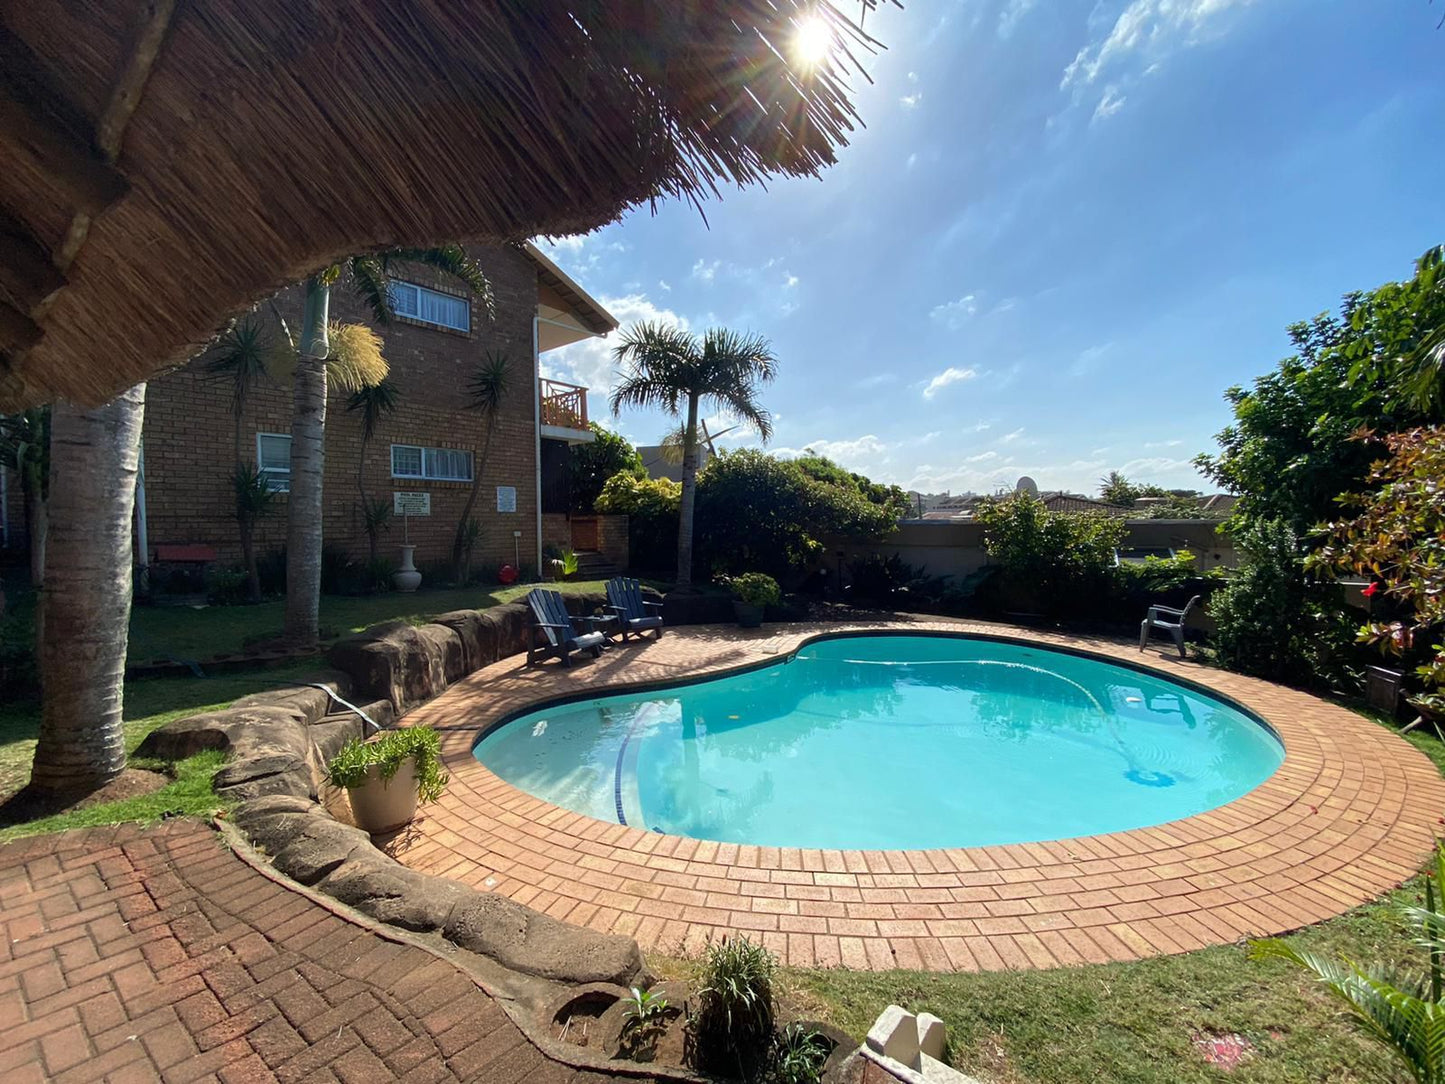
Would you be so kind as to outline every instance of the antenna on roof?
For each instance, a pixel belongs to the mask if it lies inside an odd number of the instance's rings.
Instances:
[[[1025,493],[1034,498],[1039,498],[1039,490],[1036,482],[1030,476],[1021,476],[1016,484],[1015,489],[1015,493]]]

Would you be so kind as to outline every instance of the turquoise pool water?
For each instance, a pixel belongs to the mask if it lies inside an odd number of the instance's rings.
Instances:
[[[606,821],[707,840],[807,848],[899,849],[979,846],[1089,835],[1163,823],[1222,805],[1262,784],[1283,761],[1283,747],[1266,725],[1227,703],[1149,674],[1096,660],[1027,646],[958,637],[868,636],[815,641],[788,661],[739,675],[647,692],[607,696],[559,705],[518,717],[480,738],[473,753],[506,782],[556,805]]]

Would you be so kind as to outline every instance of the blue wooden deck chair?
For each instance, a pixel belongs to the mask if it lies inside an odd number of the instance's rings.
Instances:
[[[538,661],[554,655],[566,666],[571,666],[571,653],[588,649],[595,657],[599,657],[606,639],[602,632],[594,631],[578,634],[559,592],[538,588],[528,593],[527,600],[533,616],[533,626],[527,654],[527,665],[532,666]]]
[[[663,604],[643,598],[638,580],[625,577],[615,577],[606,583],[608,607],[617,617],[624,641],[631,635],[637,635],[640,639],[646,631],[653,631],[655,639],[660,639],[664,625],[660,611]]]

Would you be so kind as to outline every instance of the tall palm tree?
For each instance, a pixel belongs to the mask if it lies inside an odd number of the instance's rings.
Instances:
[[[84,410],[60,401],[52,408],[50,526],[38,638],[44,693],[41,724],[30,784],[31,792],[42,796],[92,792],[118,775],[125,765],[121,694],[127,646],[132,584],[131,533],[146,385],[140,384],[99,409]]]
[[[700,409],[704,405],[730,414],[755,428],[765,441],[772,436],[771,417],[758,401],[759,387],[775,377],[777,362],[767,338],[722,328],[709,329],[698,337],[678,327],[643,321],[625,331],[613,354],[623,372],[610,400],[614,416],[625,407],[661,409],[682,420],[682,485],[678,540],[677,585],[687,587],[692,581],[693,515],[695,505]]]
[[[454,535],[452,554],[453,576],[455,582],[460,585],[468,579],[470,559],[479,531],[472,516],[480,492],[484,466],[489,456],[495,433],[497,419],[510,386],[511,360],[502,353],[487,352],[469,381],[469,406],[480,414],[483,427],[483,438],[480,447],[474,450],[472,483]]]
[[[377,558],[378,535],[390,518],[391,505],[382,498],[373,503],[367,495],[364,479],[367,448],[381,420],[396,412],[399,400],[399,392],[395,384],[384,378],[379,382],[365,386],[353,392],[347,403],[347,410],[360,416],[361,440],[356,480],[360,504],[359,508],[368,538],[369,560],[374,563]]]
[[[399,248],[352,258],[311,275],[305,282],[305,306],[294,374],[290,488],[288,499],[287,584],[284,637],[293,644],[310,646],[318,639],[322,538],[324,443],[327,389],[327,358],[331,351],[329,316],[330,291],[347,270],[352,286],[378,324],[387,325],[395,318],[390,296],[390,274],[398,262],[427,265],[463,282],[491,311],[491,288],[480,266],[457,244],[433,248]]]

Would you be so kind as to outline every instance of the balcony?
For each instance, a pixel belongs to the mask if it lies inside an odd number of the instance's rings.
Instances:
[[[585,387],[543,378],[540,382],[540,414],[541,434],[543,438],[565,441],[570,444],[591,442],[594,438],[588,426],[587,391]]]

